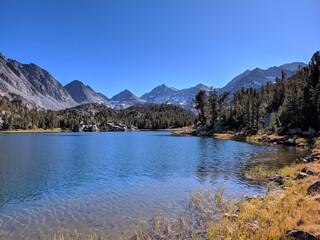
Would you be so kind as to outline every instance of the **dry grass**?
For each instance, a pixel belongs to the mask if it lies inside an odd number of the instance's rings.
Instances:
[[[100,237],[98,234],[91,230],[86,234],[80,233],[79,231],[75,230],[71,231],[64,229],[60,228],[54,235],[54,240],[97,240],[101,239],[101,235]]]
[[[261,135],[244,135],[232,133],[215,133],[213,136],[213,138],[220,139],[230,140],[243,141],[250,143],[258,143],[260,144],[263,138],[263,136]]]
[[[318,179],[318,176],[309,176],[308,178],[300,180],[292,180],[295,178],[289,178],[285,184],[285,189],[272,191],[263,198],[256,198],[246,201],[238,201],[234,210],[227,212],[227,216],[237,216],[232,218],[228,217],[223,217],[216,222],[211,223],[208,232],[208,239],[285,239],[285,233],[290,229],[297,229],[307,231],[317,236],[320,236],[320,204],[319,200],[311,196],[307,195],[307,188]],[[294,176],[295,172],[302,169],[306,165],[299,165],[292,167],[286,167],[279,172],[285,176]],[[309,164],[308,167],[314,170],[319,169],[319,163]]]
[[[313,153],[320,153],[320,137],[319,137],[315,139],[314,138],[313,151],[312,149]]]
[[[232,140],[234,138],[235,134],[229,133],[217,133],[213,135],[214,138],[219,139]]]
[[[276,175],[276,171],[268,169],[267,167],[262,165],[257,165],[259,166],[254,166],[254,167],[249,169],[245,171],[244,175],[246,179],[260,181],[264,181]]]
[[[5,133],[32,133],[49,132],[62,132],[62,129],[60,128],[46,129],[39,128],[35,129],[31,129],[25,130],[21,129],[13,130],[0,131],[0,132]]]

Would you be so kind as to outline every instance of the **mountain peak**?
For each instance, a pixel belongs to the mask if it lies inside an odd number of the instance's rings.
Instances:
[[[146,101],[136,96],[130,91],[127,89],[126,89],[121,92],[117,94],[110,99],[111,103],[114,104],[116,110],[117,109],[122,109],[135,105],[142,105],[146,103]]]
[[[79,80],[74,80],[72,81],[67,85],[72,84],[84,85],[83,82],[82,82]]]
[[[111,98],[111,100],[116,101],[127,98],[139,98],[133,94],[130,90],[126,89],[122,91]]]
[[[91,103],[98,103],[103,104],[109,107],[111,107],[112,106],[105,95],[96,92],[89,86],[84,85],[81,81],[77,80],[73,80],[73,81],[66,85],[64,87],[76,102],[80,104]]]
[[[140,97],[143,99],[147,101],[152,103],[165,102],[171,95],[177,91],[177,89],[168,87],[167,85],[164,84],[160,85],[151,90],[149,93],[146,93]]]
[[[130,90],[126,89],[124,90],[120,93],[133,94]]]
[[[302,62],[291,62],[293,63],[289,63],[281,65],[280,67],[287,70],[293,71],[297,71],[299,68],[300,67],[302,68],[308,65]]]
[[[201,83],[199,84],[198,84],[193,88],[204,90],[208,90],[211,88]]]

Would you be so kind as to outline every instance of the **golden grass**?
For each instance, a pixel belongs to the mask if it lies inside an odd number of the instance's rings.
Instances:
[[[47,129],[37,128],[38,129],[33,129],[23,130],[25,129],[10,130],[0,131],[0,132],[5,133],[34,133],[51,132],[62,132],[62,129],[60,128]]]
[[[236,218],[224,217],[215,222],[210,223],[208,231],[208,239],[284,239],[286,232],[290,229],[297,229],[307,231],[317,236],[320,236],[320,204],[319,200],[307,195],[307,188],[318,179],[318,176],[311,176],[301,180],[293,180],[290,178],[285,184],[286,188],[284,190],[272,191],[263,198],[256,198],[246,201],[238,201],[232,209],[226,212],[227,216],[236,215]],[[299,165],[291,167],[287,167],[279,171],[286,176],[294,176],[295,172],[302,169],[306,165]],[[309,164],[308,167],[314,170],[319,169],[319,163]]]
[[[213,138],[220,139],[231,140],[244,141],[250,143],[261,143],[263,136],[261,135],[242,135],[238,134],[238,135],[234,133],[215,133],[214,135],[213,133]]]
[[[320,153],[320,137],[319,137],[315,139],[314,140],[313,148],[312,152],[315,153]]]
[[[231,140],[233,139],[235,135],[230,133],[217,133],[213,135],[214,138],[219,139]]]
[[[263,181],[264,181],[270,178],[275,176],[276,172],[277,171],[271,170],[269,169],[264,166],[260,165],[259,165],[245,171],[244,175],[246,179],[252,180]]]
[[[183,131],[187,130],[192,129],[192,126],[188,126],[184,127],[174,128],[158,129],[157,131]]]
[[[64,229],[59,229],[54,235],[54,240],[97,240],[102,239],[94,231],[90,230],[89,233],[85,234],[79,233],[79,231],[75,230],[71,231]]]

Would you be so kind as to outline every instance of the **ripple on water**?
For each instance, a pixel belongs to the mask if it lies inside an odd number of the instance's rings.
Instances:
[[[2,192],[0,199],[0,239],[21,239],[22,235],[26,239],[52,239],[53,234],[59,228],[88,230],[93,229],[117,235],[141,219],[148,219],[159,211],[166,209],[170,211],[176,203],[180,206],[186,204],[188,198],[194,190],[211,188],[213,190],[221,186],[225,188],[227,193],[234,197],[238,195],[263,193],[265,190],[255,183],[246,181],[243,177],[244,169],[260,163],[271,165],[284,164],[294,160],[300,154],[289,148],[279,148],[206,138],[181,138],[169,137],[167,132],[137,133],[65,134],[42,134],[0,135],[0,177],[0,188]],[[19,149],[12,147],[19,145]]]

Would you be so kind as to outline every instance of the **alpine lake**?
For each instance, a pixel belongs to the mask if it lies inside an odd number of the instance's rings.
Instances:
[[[305,154],[305,152],[292,147],[261,145],[228,140],[197,137],[177,137],[166,131],[146,132],[69,133],[20,133],[10,134],[0,133],[0,239],[53,239],[54,233],[59,229],[79,229],[83,231],[98,230],[114,236],[120,235],[140,220],[147,221],[159,212],[170,212],[170,205],[184,206],[194,191],[201,189],[209,189],[214,190],[221,187],[225,189],[225,194],[235,198],[243,195],[264,194],[267,188],[244,178],[244,170],[259,165],[266,165],[277,168],[290,164],[297,158]]]

